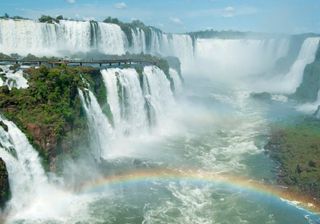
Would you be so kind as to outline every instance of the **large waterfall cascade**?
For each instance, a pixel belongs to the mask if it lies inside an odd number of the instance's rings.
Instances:
[[[89,90],[79,90],[79,95],[86,113],[88,120],[88,125],[90,130],[91,138],[92,149],[96,151],[91,153],[98,162],[102,154],[102,152],[106,151],[110,144],[110,140],[112,139],[113,135],[112,127],[107,118],[103,112],[96,98],[93,93]]]
[[[228,74],[238,74],[238,76],[256,75],[272,69],[277,60],[287,55],[289,48],[289,39],[199,39],[196,41],[195,56],[196,63],[201,68],[206,68],[205,72],[209,71],[215,75]]]
[[[43,189],[41,189],[49,183],[39,158],[37,151],[31,146],[26,137],[16,126],[15,124],[2,118],[0,119],[8,128],[7,132],[0,126],[0,137],[1,143],[0,152],[0,156],[6,163],[8,171],[11,190],[12,194],[12,198],[8,206],[10,209],[17,210],[21,209],[29,203],[34,195],[39,193]]]
[[[88,52],[92,50],[98,50],[103,53],[108,54],[115,54],[120,55],[125,53],[125,48],[126,38],[120,27],[114,24],[99,23],[93,22],[65,21],[61,20],[59,24],[52,24],[35,22],[30,20],[0,20],[0,51],[6,54],[17,53],[22,55],[26,55],[30,53],[39,56],[65,56],[69,54],[80,52]]]
[[[93,146],[96,150],[93,154],[99,160],[100,157],[107,157],[110,149],[114,140],[128,136],[133,136],[138,137],[149,133],[152,129],[156,128],[158,123],[167,115],[169,110],[175,105],[174,94],[171,89],[170,81],[162,70],[155,66],[145,66],[140,74],[133,68],[112,68],[100,70],[105,85],[107,97],[107,103],[110,110],[109,114],[104,113],[95,96],[89,89],[79,90],[79,94],[88,119],[88,125],[90,130]],[[177,71],[170,69],[170,74],[176,87],[176,95],[182,92],[182,81]]]
[[[315,37],[313,38],[308,38],[304,41],[297,58],[290,70],[283,78],[282,84],[283,83],[284,85],[283,90],[287,93],[294,93],[297,88],[301,84],[303,77],[305,67],[309,64],[315,61],[316,53],[319,47],[320,38]]]
[[[106,86],[108,103],[110,106],[114,121],[114,128],[111,124],[110,119],[102,110],[93,92],[89,89],[79,89],[78,93],[87,116],[91,137],[92,147],[97,150],[91,153],[98,159],[107,157],[109,148],[116,136],[126,136],[129,134],[140,134],[141,132],[148,131],[150,127],[150,119],[157,120],[164,116],[165,110],[174,104],[173,92],[170,87],[170,82],[162,70],[154,66],[146,66],[140,75],[134,68],[120,69],[107,69],[100,71]],[[64,199],[50,200],[58,206],[62,203],[69,203],[73,196],[64,193],[49,181],[43,168],[38,153],[31,145],[28,141],[26,136],[21,132],[15,124],[1,117],[1,121],[9,128],[7,132],[0,126],[0,157],[3,158],[7,166],[12,194],[12,198],[8,204],[7,209],[14,212],[9,219],[18,220],[25,216],[32,216],[37,214],[34,218],[39,218],[37,215],[46,215],[47,210],[43,210],[43,214],[35,211],[41,207],[40,201],[49,199],[51,193],[66,198]],[[178,78],[173,78],[179,83],[175,84],[181,88],[181,80]],[[172,74],[179,76],[174,70],[170,70]],[[13,215],[16,211],[20,211],[18,216]],[[57,213],[52,213],[52,217],[56,217]]]
[[[285,57],[289,51],[290,41],[290,37],[251,39],[220,39],[216,38],[208,39],[204,39],[198,38],[193,40],[191,35],[187,34],[170,34],[151,28],[148,34],[141,28],[131,28],[131,43],[129,44],[129,39],[119,25],[107,23],[91,21],[74,21],[62,20],[57,24],[42,23],[30,20],[9,20],[0,19],[0,52],[6,54],[17,53],[21,55],[26,55],[30,53],[39,56],[66,56],[81,52],[83,53],[96,52],[112,55],[122,55],[127,52],[136,54],[143,53],[166,56],[174,56],[179,58],[182,64],[182,71],[192,71],[195,66],[199,68],[211,71],[214,66],[214,74],[229,73],[236,72],[240,75],[249,74],[257,74],[272,69],[278,59]]]
[[[146,34],[144,30],[139,28],[131,29],[133,43],[129,44],[128,38],[119,25],[89,21],[61,21],[57,24],[51,24],[41,23],[29,20],[6,20],[0,19],[0,53],[10,54],[15,53],[26,55],[30,53],[40,56],[65,56],[80,52],[85,53],[95,51],[106,54],[122,55],[128,52],[136,54],[143,53],[159,54],[165,56],[177,56],[181,61],[183,71],[193,71],[197,69],[196,74],[203,74],[208,71],[212,77],[218,75],[233,79],[232,75],[242,77],[260,74],[272,70],[278,60],[287,56],[290,45],[290,39],[283,38],[275,39],[202,39],[192,40],[191,36],[186,34],[167,34],[151,29],[151,34]],[[131,68],[111,68],[101,70],[101,75],[106,91],[106,103],[110,109],[110,114],[106,114],[90,87],[77,90],[86,115],[93,149],[92,153],[97,161],[101,159],[107,159],[111,149],[117,144],[121,144],[129,138],[143,138],[149,134],[153,134],[153,130],[162,125],[169,116],[170,110],[176,106],[175,96],[183,91],[183,83],[178,71],[171,68],[169,72],[171,81],[161,69],[155,66],[145,66],[141,71]],[[77,210],[69,212],[70,204],[77,204],[76,196],[72,193],[66,194],[51,182],[42,166],[38,153],[28,141],[27,137],[12,122],[0,117],[0,121],[8,127],[7,131],[0,125],[0,157],[6,162],[12,194],[12,199],[8,202],[7,209],[13,220],[22,220],[26,217],[30,220],[45,220],[49,217],[53,220],[64,216],[59,214],[78,216],[81,212]],[[271,84],[277,87],[280,93],[292,93],[301,83],[305,67],[314,61],[319,44],[320,38],[305,38],[298,56],[287,74],[278,74]],[[9,89],[15,88],[28,88],[28,81],[23,76],[22,70],[14,71],[7,66],[0,66],[0,86],[8,85]],[[240,148],[246,149],[252,145],[251,138],[241,134],[236,135],[230,131],[231,143],[227,148],[228,153],[238,152]],[[201,156],[194,156],[190,153],[186,157],[196,159],[205,158],[204,163],[211,165],[216,162],[225,164],[225,157],[221,160],[215,153],[208,155],[200,148]],[[192,138],[178,147],[188,149],[185,145],[192,144]],[[223,97],[221,101],[227,101],[234,102],[233,98]],[[203,114],[206,123],[211,115]],[[250,139],[249,144],[245,141],[241,142],[241,138]],[[213,150],[216,145],[215,141],[208,151]],[[200,138],[199,142],[206,143],[207,139]],[[224,151],[223,147],[219,146],[215,150]],[[122,145],[116,149],[121,150],[126,147]],[[213,135],[218,141],[222,132],[218,136]],[[234,120],[230,120],[230,124],[234,125]],[[249,119],[246,124],[252,125]],[[200,118],[196,123],[202,123]],[[172,86],[172,80],[174,84],[174,92]],[[245,93],[245,100],[249,94]],[[68,223],[68,219],[61,222]],[[202,113],[194,115],[199,117]],[[53,210],[51,206],[57,206]],[[197,148],[200,143],[196,142]],[[239,105],[244,106],[240,101]],[[247,130],[240,132],[247,133]],[[189,204],[190,200],[184,205]]]
[[[65,56],[80,52],[86,53],[92,51],[97,51],[101,53],[113,55],[122,55],[128,52],[137,54],[142,53],[148,53],[167,56],[176,56],[180,58],[184,61],[191,60],[193,53],[193,49],[191,37],[187,35],[168,34],[151,31],[150,46],[148,47],[145,32],[139,28],[132,28],[132,46],[129,46],[128,39],[125,34],[118,25],[100,22],[88,21],[72,21],[62,20],[57,24],[42,23],[29,20],[6,20],[0,19],[0,52],[7,54],[17,53],[21,55],[26,55],[30,53],[39,56]]]

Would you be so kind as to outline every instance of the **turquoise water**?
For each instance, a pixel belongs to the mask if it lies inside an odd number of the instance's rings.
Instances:
[[[180,102],[183,113],[179,110],[171,126],[172,133],[147,142],[137,143],[138,147],[124,158],[116,158],[117,162],[109,161],[117,171],[140,169],[168,168],[179,170],[196,169],[217,172],[225,172],[271,183],[275,183],[274,172],[276,165],[266,155],[263,150],[269,127],[269,123],[288,115],[285,109],[278,106],[274,108],[269,104],[261,103],[250,100],[248,92],[241,90],[234,90],[222,91],[205,83],[203,87],[186,92],[187,97]],[[101,194],[108,192],[106,196],[92,203],[89,207],[89,216],[94,217],[96,223],[218,223],[272,223],[276,224],[315,223],[320,221],[319,217],[282,200],[276,196],[272,196],[239,188],[205,182],[178,180],[147,180],[142,181],[122,183],[101,187],[94,193]]]
[[[269,129],[269,124],[288,115],[285,109],[278,106],[276,111],[270,104],[256,102],[250,99],[248,91],[241,89],[224,89],[207,82],[195,84],[187,79],[185,96],[180,99],[177,107],[168,118],[169,122],[163,124],[162,132],[154,133],[147,137],[135,138],[128,138],[110,150],[110,158],[105,161],[100,171],[104,176],[120,174],[140,170],[169,169],[183,171],[188,169],[209,171],[216,173],[227,173],[269,183],[275,183],[274,171],[276,164],[268,158],[263,149]],[[134,223],[154,224],[158,223],[205,224],[233,224],[237,223],[256,224],[264,223],[273,224],[289,224],[320,223],[320,217],[285,201],[275,196],[226,184],[219,184],[211,182],[180,179],[152,179],[146,178],[139,181],[131,181],[97,187],[92,186],[73,194],[75,198],[74,209],[58,218],[31,219],[21,220],[14,223],[95,223],[99,224]],[[192,83],[192,88],[188,87],[188,83]]]

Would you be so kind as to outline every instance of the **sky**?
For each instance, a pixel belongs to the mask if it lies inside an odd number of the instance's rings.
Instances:
[[[288,33],[302,33],[311,32],[320,33],[320,0],[0,0],[0,16],[7,12],[11,17],[16,15],[28,18],[34,19],[38,18],[42,15],[49,15],[53,16],[62,15],[68,18],[101,21],[109,16],[118,18],[123,21],[129,22],[136,19],[142,20],[145,24],[154,26],[159,28],[166,32],[172,32],[179,33],[209,29],[220,30],[231,30],[265,32]]]

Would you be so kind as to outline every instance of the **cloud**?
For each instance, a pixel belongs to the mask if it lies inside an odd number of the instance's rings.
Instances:
[[[124,2],[121,2],[114,4],[114,8],[119,9],[123,9],[127,8],[127,4]]]
[[[76,2],[76,0],[65,0],[66,2],[72,4]]]
[[[241,6],[237,7],[237,8],[232,6],[228,6],[224,8],[212,8],[204,10],[193,11],[188,13],[188,16],[193,17],[209,17],[207,16],[223,17],[230,18],[240,16],[252,15],[257,13],[258,11],[255,7]]]
[[[72,7],[60,7],[45,9],[18,9],[20,15],[27,18],[37,19],[42,15],[53,15],[51,16],[59,15],[63,15],[67,18],[72,18],[77,19],[88,18],[94,16],[97,20],[101,21],[105,19],[106,15],[119,18],[123,20],[130,20],[130,18],[134,18],[138,15],[140,20],[146,21],[154,16],[154,12],[145,10],[142,10],[138,8],[132,8],[129,10],[122,10],[116,9],[107,4],[103,7],[92,4],[76,4]],[[80,1],[75,1],[78,3]]]
[[[176,17],[170,17],[170,21],[178,25],[182,25],[183,23],[181,19]]]
[[[223,16],[226,17],[234,17],[236,13],[236,9],[234,7],[230,6],[229,6],[225,8],[224,9]]]

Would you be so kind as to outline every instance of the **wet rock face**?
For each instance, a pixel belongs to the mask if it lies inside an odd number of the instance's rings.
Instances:
[[[8,174],[5,162],[0,157],[0,208],[4,208],[4,207],[6,203],[10,198],[11,196],[9,182]]]
[[[0,121],[0,125],[7,133],[8,131],[8,126],[2,121]]]

